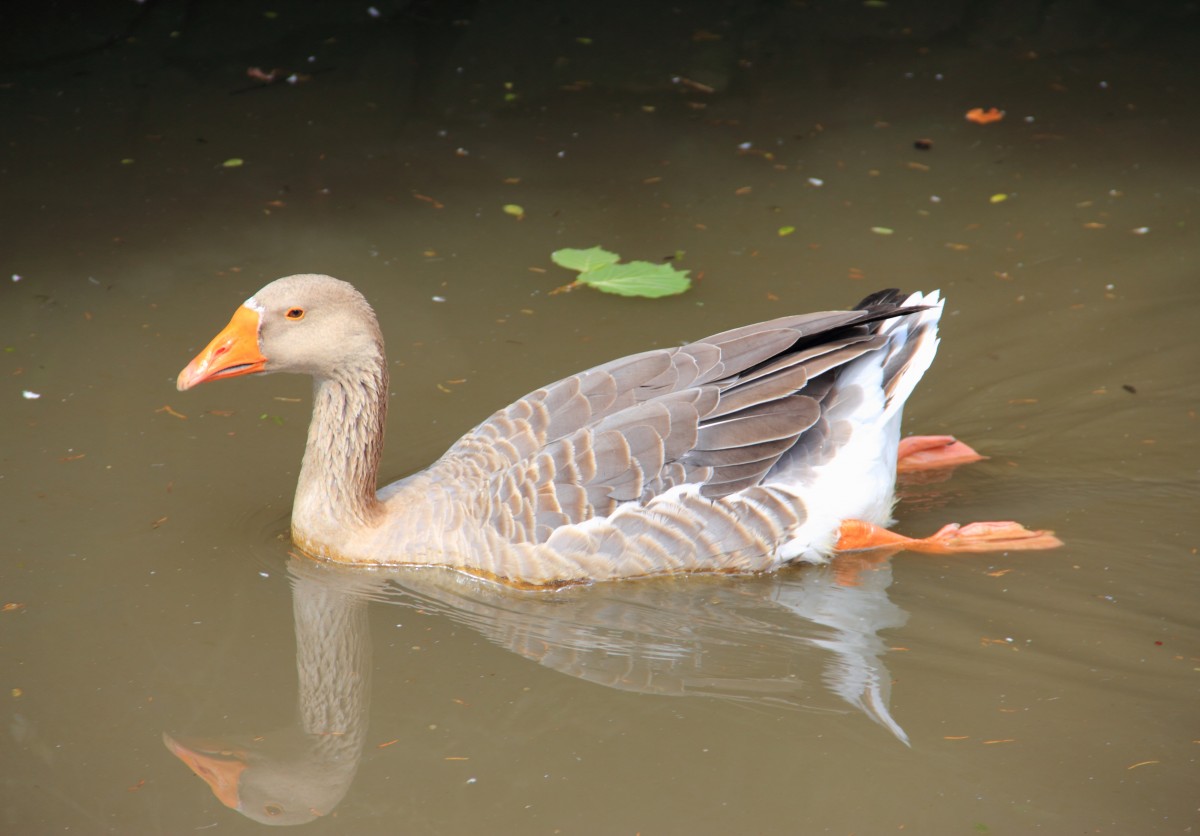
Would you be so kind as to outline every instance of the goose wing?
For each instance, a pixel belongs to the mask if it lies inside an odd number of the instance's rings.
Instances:
[[[644,503],[675,486],[693,484],[707,499],[719,499],[761,483],[774,465],[789,451],[821,448],[823,407],[839,368],[887,343],[880,322],[925,308],[903,305],[904,295],[886,290],[865,299],[856,310],[795,315],[731,330],[677,348],[653,350],[612,361],[538,389],[491,416],[453,446],[439,463],[477,483],[484,518],[513,542],[545,542],[556,529],[611,514],[621,503]],[[885,358],[899,375],[904,358]]]

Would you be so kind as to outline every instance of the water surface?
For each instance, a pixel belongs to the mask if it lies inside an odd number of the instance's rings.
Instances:
[[[787,41],[785,24],[674,19],[654,50],[631,32],[627,60],[553,40],[522,68],[450,27],[421,50],[399,20],[307,23],[265,42],[250,24],[217,47],[200,20],[150,19],[131,44],[5,71],[0,325],[2,562],[0,566],[3,830],[15,833],[252,833],[258,818],[312,819],[308,833],[1187,832],[1197,826],[1198,506],[1197,192],[1194,31],[1032,52],[1016,40],[973,46],[969,38]],[[434,573],[351,574],[291,558],[286,526],[309,410],[307,381],[272,375],[175,392],[174,375],[257,287],[280,275],[317,270],[355,282],[379,311],[392,360],[392,398],[383,473],[390,480],[428,463],[483,416],[541,384],[609,358],[786,313],[848,306],[878,287],[941,288],[948,299],[940,355],[906,410],[907,432],[954,432],[991,457],[942,481],[905,487],[898,529],[922,535],[951,520],[1009,519],[1057,531],[1067,545],[1056,552],[960,557],[900,555],[841,584],[834,568],[795,569],[770,577],[672,579],[578,589],[553,597],[508,594]],[[552,249],[597,243],[636,259],[681,255],[697,286],[681,297],[653,302],[554,290],[572,278],[549,262]],[[164,739],[252,752],[259,793],[244,816],[228,809],[164,746]],[[244,69],[254,64],[317,71],[303,84],[254,87]],[[967,108],[997,105],[1007,116],[991,126],[966,122]],[[576,35],[621,40],[621,26],[589,19]],[[671,82],[686,67],[714,92]],[[571,61],[536,63],[558,49]]]

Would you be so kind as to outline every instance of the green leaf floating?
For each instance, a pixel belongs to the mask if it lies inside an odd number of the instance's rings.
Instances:
[[[618,262],[621,257],[617,254],[607,251],[598,246],[587,249],[580,249],[568,248],[555,251],[551,254],[551,258],[554,263],[565,268],[585,272]]]
[[[682,293],[688,289],[691,283],[686,270],[679,270],[668,264],[658,264],[642,261],[636,261],[624,264],[618,263],[621,256],[598,247],[587,249],[567,249],[555,251],[551,256],[552,260],[560,266],[581,272],[577,281],[605,292],[626,296],[637,296],[655,298]]]
[[[637,261],[626,264],[612,264],[580,274],[579,281],[602,291],[625,296],[638,296],[654,298],[678,294],[687,290],[691,283],[686,271],[680,271],[668,264],[655,264],[643,261]]]

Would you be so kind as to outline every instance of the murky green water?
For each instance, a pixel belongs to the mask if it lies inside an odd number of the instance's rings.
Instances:
[[[163,742],[249,753],[241,791],[248,815],[280,821],[313,818],[307,833],[1184,833],[1199,825],[1200,681],[1197,311],[1200,185],[1192,37],[1046,55],[935,42],[834,48],[823,42],[740,66],[730,57],[717,93],[671,85],[653,65],[578,62],[598,83],[559,92],[565,72],[506,106],[505,66],[469,65],[476,92],[458,90],[451,51],[437,87],[366,25],[300,37],[255,61],[238,51],[164,63],[154,48],[168,24],[121,48],[0,74],[4,140],[0,314],[0,508],[0,697],[3,707],[1,830],[13,833],[245,833],[261,825],[223,806]],[[393,363],[393,401],[383,471],[390,479],[425,465],[481,417],[536,386],[608,358],[789,312],[846,306],[877,287],[941,288],[949,299],[940,355],[906,412],[908,432],[953,432],[992,457],[939,483],[908,485],[898,528],[921,535],[950,520],[1009,519],[1056,530],[1068,545],[1057,552],[961,558],[901,555],[842,587],[828,568],[743,579],[694,578],[596,586],[548,597],[504,593],[430,572],[362,575],[290,559],[286,524],[308,417],[308,381],[271,376],[175,392],[174,376],[245,298],[272,277],[322,271],[356,282],[379,310]],[[552,249],[600,243],[632,259],[682,254],[697,283],[688,295],[654,302],[554,290],[572,278],[549,262]],[[247,89],[246,65],[295,62],[315,54],[311,82]],[[964,110],[996,104],[1008,113],[992,126],[968,124]],[[419,100],[436,92],[455,112]]]

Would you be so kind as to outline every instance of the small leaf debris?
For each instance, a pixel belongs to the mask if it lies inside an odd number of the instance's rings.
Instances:
[[[977,107],[966,111],[965,118],[969,121],[981,125],[985,125],[1000,121],[1004,118],[1005,112],[994,107],[986,109]]]
[[[656,264],[644,261],[620,263],[620,256],[598,246],[587,249],[564,249],[553,252],[550,257],[554,263],[565,268],[579,271],[580,275],[575,283],[558,289],[553,293],[563,292],[578,284],[583,284],[605,292],[619,295],[655,298],[682,293],[690,287],[691,281],[688,277],[689,270],[680,270],[669,264]]]

